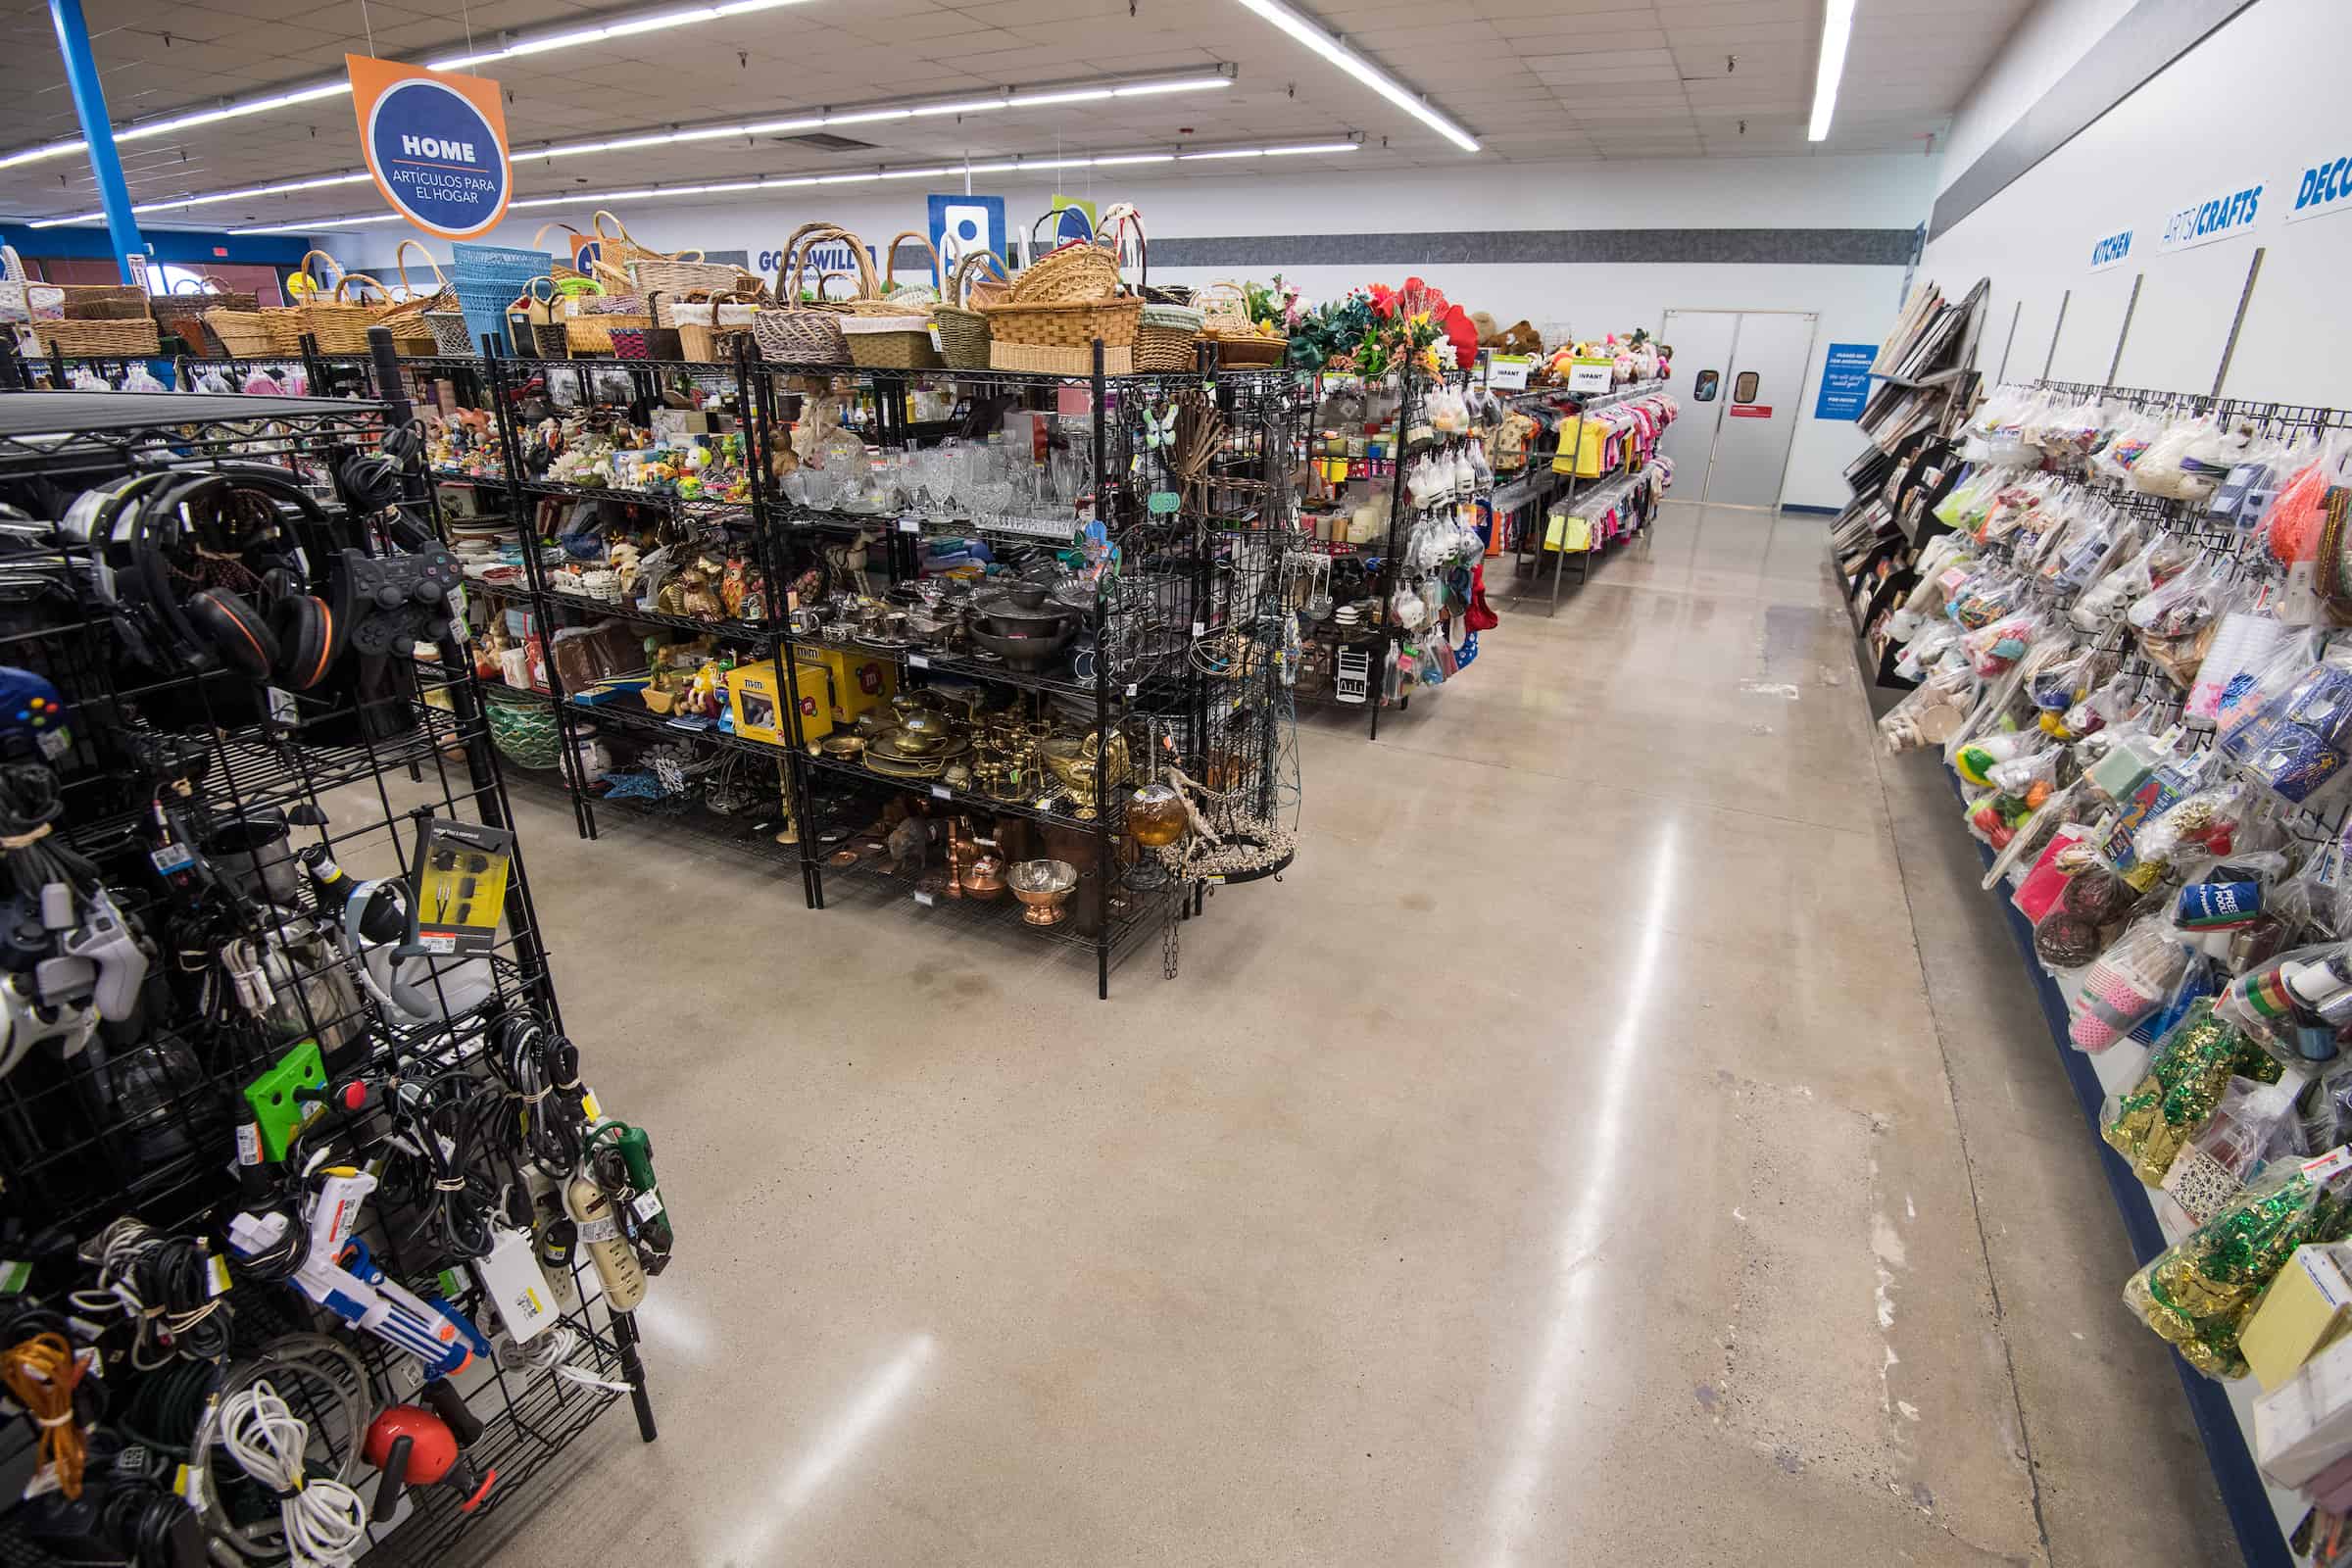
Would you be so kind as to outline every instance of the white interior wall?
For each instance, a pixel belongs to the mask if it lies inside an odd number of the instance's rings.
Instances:
[[[1925,270],[1950,287],[1989,275],[1994,298],[1980,363],[1988,374],[1998,370],[2013,313],[2019,321],[2007,370],[2011,380],[2041,375],[2103,382],[2113,363],[2117,385],[2210,391],[2255,248],[2266,254],[2224,390],[2234,396],[2344,406],[2352,403],[2352,321],[2340,308],[2340,282],[2352,269],[2352,220],[2338,215],[2286,223],[2303,169],[2352,151],[2352,107],[2341,91],[2337,63],[2352,38],[2352,9],[2338,0],[2259,0],[1928,247]],[[2266,187],[2251,234],[2167,255],[2156,250],[2165,218],[2179,207],[2260,183]],[[2136,231],[2130,262],[2103,273],[2089,271],[2093,241],[2126,228]],[[2116,345],[2135,273],[2145,275],[2120,360]]]
[[[1582,229],[1908,229],[1923,220],[1934,190],[1935,163],[1910,157],[1533,164],[1466,163],[1456,171],[1345,175],[1266,172],[1218,179],[1075,179],[1067,186],[997,176],[973,187],[1007,199],[1008,221],[1016,228],[1043,213],[1056,188],[1102,203],[1130,198],[1143,210],[1155,239],[1363,233]],[[1491,311],[1499,322],[1564,323],[1580,336],[1658,326],[1666,310],[1710,308],[1813,311],[1821,317],[1783,499],[1792,505],[1838,506],[1848,497],[1840,472],[1859,446],[1852,423],[1811,418],[1825,344],[1879,341],[1900,309],[1900,267],[1806,264],[1587,263],[1290,265],[1267,263],[1154,269],[1154,279],[1195,282],[1285,272],[1316,300],[1367,283],[1420,275],[1471,309]],[[634,206],[619,211],[632,236],[651,247],[744,250],[755,264],[808,219],[820,215],[849,226],[879,249],[900,229],[922,227],[929,183],[798,192],[701,207]],[[389,224],[320,238],[341,261],[387,276],[400,234]],[[552,216],[589,228],[589,203],[576,212],[542,209],[511,219],[489,240],[521,245]],[[1690,242],[1703,256],[1704,233]]]
[[[2133,6],[2137,0],[2042,0],[2011,32],[2005,44],[1956,114],[1945,139],[1937,189],[1948,187],[2100,40]]]

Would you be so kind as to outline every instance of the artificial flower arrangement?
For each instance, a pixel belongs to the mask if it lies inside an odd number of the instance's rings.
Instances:
[[[1433,377],[1443,372],[1448,350],[1455,365],[1471,363],[1477,353],[1477,331],[1467,312],[1419,277],[1409,277],[1399,289],[1377,283],[1348,293],[1345,298],[1308,309],[1300,306],[1295,285],[1286,285],[1277,273],[1275,283],[1289,323],[1291,364],[1303,370],[1348,369],[1374,377],[1408,362]]]

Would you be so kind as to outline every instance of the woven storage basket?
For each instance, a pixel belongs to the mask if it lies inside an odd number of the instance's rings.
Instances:
[[[807,254],[811,245],[846,235],[845,231],[821,221],[802,225],[788,240],[779,267],[774,292],[778,303],[775,308],[760,310],[753,324],[754,339],[765,360],[821,367],[848,367],[852,362],[841,322],[849,308],[845,302],[802,300],[801,293]],[[864,275],[870,278],[870,265],[863,257],[862,248],[853,243],[851,247]]]
[[[559,259],[551,261],[548,271],[557,282],[584,275],[567,261]],[[575,238],[585,238],[580,231],[571,225],[558,221],[551,221],[540,226],[531,240],[531,249],[541,249],[541,242],[546,232],[552,228],[560,228]],[[570,254],[570,248],[566,246],[566,255]]]
[[[671,312],[679,337],[681,358],[699,363],[727,363],[733,359],[736,340],[752,329],[759,314],[762,292],[756,288],[721,291],[704,299],[680,300]]]
[[[945,363],[951,368],[983,369],[990,368],[990,330],[988,318],[978,306],[1001,303],[1009,289],[1003,265],[994,252],[983,248],[966,253],[959,260],[951,280],[951,298],[956,303],[936,306],[933,315]],[[996,278],[975,275],[975,269],[983,267],[995,270]]]
[[[160,339],[155,319],[143,315],[134,319],[35,320],[30,325],[44,352],[76,357],[152,356],[160,351]]]
[[[460,309],[426,312],[422,318],[432,335],[439,355],[456,358],[478,357],[479,350],[471,338],[465,314]]]
[[[560,360],[567,358],[569,353],[569,340],[565,324],[562,322],[544,323],[534,322],[531,327],[535,351],[540,358]]]
[[[379,324],[391,323],[406,318],[421,317],[427,311],[459,310],[459,299],[454,286],[440,268],[416,240],[403,237],[396,252],[394,262],[405,298],[378,313]],[[421,294],[406,270],[405,252],[416,247],[436,281],[436,289],[428,294]]]
[[[903,231],[894,237],[885,258],[885,272],[881,292],[884,302],[911,309],[918,306],[927,313],[940,302],[939,289],[929,279],[900,285],[895,278],[896,256],[902,242],[911,240],[931,257],[931,277],[946,278],[946,272],[936,249],[925,235],[917,231]]]
[[[633,238],[618,219],[607,210],[598,210],[592,216],[592,231],[599,244],[599,260],[604,267],[617,270],[625,274],[627,269],[640,262],[672,261],[672,256],[644,245]]]
[[[204,325],[217,339],[228,357],[256,357],[276,353],[276,339],[269,321],[261,312],[213,309],[203,313]]]
[[[203,318],[206,312],[217,309],[249,313],[256,309],[256,297],[252,293],[225,288],[210,276],[182,281],[186,286],[153,302],[153,315],[164,331],[178,334],[195,354],[210,355],[220,347],[217,335],[208,330]]]
[[[1099,337],[1107,348],[1130,348],[1134,345],[1144,304],[1140,299],[1102,298],[1047,304],[1017,300],[985,308],[994,346],[1016,345],[1086,349]]]
[[[1090,376],[1093,372],[1092,344],[1081,349],[997,342],[991,344],[991,369],[1073,376]],[[1134,349],[1124,346],[1113,348],[1105,346],[1103,369],[1107,377],[1134,374]]]
[[[1104,210],[1096,231],[1097,243],[1110,250],[1123,270],[1126,264],[1125,240],[1131,231],[1136,243],[1136,264],[1139,280],[1132,290],[1149,304],[1190,307],[1195,303],[1195,290],[1179,285],[1153,286],[1149,283],[1149,264],[1148,241],[1140,212],[1132,204],[1118,203]]]
[[[1100,299],[1116,293],[1119,283],[1117,256],[1089,239],[1072,241],[1037,259],[1011,281],[1010,298],[1014,303],[1048,304]],[[1038,220],[1041,225],[1058,215],[1049,213]]]
[[[118,320],[151,317],[151,301],[145,291],[134,285],[58,285],[64,295],[64,318],[74,320]]]
[[[1194,369],[1202,318],[1200,311],[1185,306],[1146,303],[1141,310],[1135,342],[1135,368],[1141,372],[1179,372]]]
[[[564,322],[567,346],[571,354],[608,354],[615,352],[612,331],[650,328],[656,325],[655,317],[641,309],[636,311],[603,312],[576,312],[566,317]]]
[[[945,361],[934,343],[930,317],[923,315],[906,315],[898,317],[857,316],[843,318],[842,328],[854,366],[864,368],[906,369],[939,368]]]
[[[1270,368],[1282,364],[1287,354],[1287,337],[1204,333],[1205,337],[1216,346],[1218,365],[1223,368]]]
[[[682,296],[738,289],[748,283],[756,289],[760,281],[732,265],[675,259],[638,263],[629,270],[636,288],[649,297],[662,296],[656,303],[657,322],[664,328],[678,325],[673,313]]]
[[[368,353],[368,330],[377,322],[382,307],[346,298],[353,284],[364,284],[383,293],[382,285],[368,274],[345,273],[336,283],[327,303],[301,306],[302,329],[314,336],[321,355],[359,355]]]

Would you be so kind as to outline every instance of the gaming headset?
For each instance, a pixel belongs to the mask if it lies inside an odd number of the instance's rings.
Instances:
[[[325,600],[311,592],[312,571],[295,524],[318,539],[328,536],[328,515],[289,472],[263,465],[233,464],[215,469],[167,469],[113,481],[78,499],[68,514],[66,532],[96,545],[100,595],[142,630],[151,662],[183,662],[198,669],[226,668],[293,690],[310,690],[323,680],[343,649],[341,618]],[[220,574],[223,562],[258,588],[258,602],[234,586],[215,583],[183,596],[184,581],[201,573]]]

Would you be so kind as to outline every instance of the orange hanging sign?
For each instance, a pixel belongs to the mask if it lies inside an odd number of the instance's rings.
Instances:
[[[501,90],[495,81],[355,55],[345,56],[366,163],[381,194],[396,213],[420,230],[449,240],[477,238],[501,221],[514,190]]]

